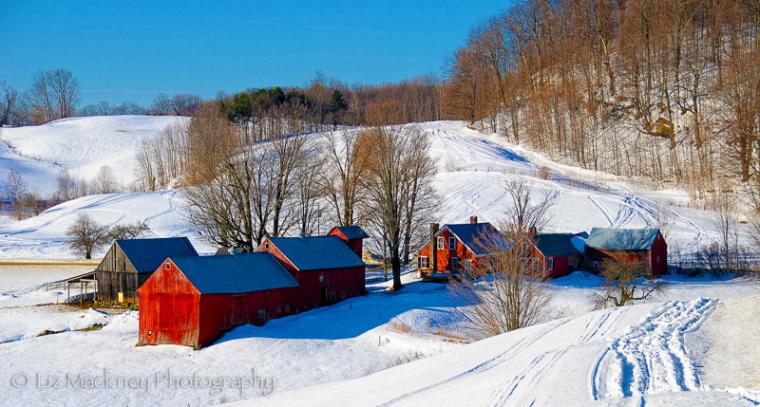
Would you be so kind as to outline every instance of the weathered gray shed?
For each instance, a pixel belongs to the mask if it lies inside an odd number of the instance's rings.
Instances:
[[[99,301],[123,302],[132,303],[137,302],[137,290],[163,262],[167,257],[175,257],[198,256],[197,252],[186,237],[177,237],[175,238],[161,238],[139,239],[116,240],[108,251],[96,270],[98,292],[97,297]]]

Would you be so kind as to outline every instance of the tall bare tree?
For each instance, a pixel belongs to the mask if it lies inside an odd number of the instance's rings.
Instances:
[[[18,97],[18,92],[6,82],[0,82],[0,127],[6,124],[10,123],[16,110],[16,106]]]
[[[17,220],[22,220],[24,215],[23,206],[23,200],[28,191],[28,185],[19,172],[12,168],[8,175],[7,184],[8,192],[13,200],[13,207],[14,215]]]
[[[335,212],[336,219],[341,226],[348,226],[353,225],[356,219],[356,209],[363,196],[363,180],[367,173],[370,160],[369,156],[371,149],[369,143],[370,137],[364,132],[354,135],[347,131],[342,131],[338,133],[330,133],[327,137],[327,155],[323,172],[320,181],[327,196]]]

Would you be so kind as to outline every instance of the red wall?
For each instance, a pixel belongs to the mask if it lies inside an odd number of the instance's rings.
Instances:
[[[544,256],[542,252],[534,245],[531,248],[533,258],[543,267],[542,274],[543,278],[558,278],[567,275],[570,271],[569,256]],[[553,266],[550,270],[548,259],[553,258]]]
[[[333,236],[337,236],[342,240],[351,248],[353,252],[357,254],[361,260],[363,253],[363,239],[348,239],[346,235],[343,233],[336,227],[331,230],[327,235]]]
[[[463,271],[464,260],[471,260],[473,269],[476,267],[477,260],[470,250],[466,248],[458,238],[455,250],[449,250],[449,237],[453,236],[449,230],[445,229],[437,236],[444,237],[445,241],[444,249],[436,249],[437,257],[437,266],[435,271],[431,269],[423,270],[418,270],[424,275],[436,272],[441,273],[451,273],[449,262],[449,257],[459,257],[459,272]],[[427,243],[419,253],[418,257],[425,256],[429,258],[430,267],[432,267],[432,257],[430,254],[430,242]],[[434,243],[437,247],[437,237]]]
[[[179,344],[193,346],[198,345],[199,321],[200,315],[199,310],[200,294],[170,260],[166,260],[159,268],[143,285],[138,292],[140,308],[139,321],[139,344]],[[166,264],[171,268],[166,270]]]

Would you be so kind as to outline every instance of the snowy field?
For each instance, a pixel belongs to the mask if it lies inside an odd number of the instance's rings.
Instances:
[[[756,372],[759,355],[754,341],[758,333],[755,318],[760,306],[760,283],[744,279],[720,281],[666,276],[666,291],[653,302],[613,310],[590,311],[589,297],[601,281],[595,276],[579,272],[550,283],[553,311],[543,324],[470,344],[458,338],[460,323],[453,309],[462,305],[443,284],[418,282],[413,272],[403,276],[407,287],[400,293],[387,293],[388,283],[369,284],[369,295],[273,321],[261,327],[245,326],[234,329],[213,345],[199,351],[179,346],[136,347],[138,315],[135,311],[111,315],[98,311],[52,306],[17,306],[0,308],[0,404],[133,405],[151,404],[197,406],[247,399],[271,405],[314,405],[316,399],[322,404],[363,405],[393,404],[412,405],[533,405],[626,405],[644,400],[652,404],[751,405],[760,401]],[[88,388],[80,381],[104,378],[111,380],[112,388]],[[37,381],[68,376],[70,382],[54,390]],[[724,343],[725,332],[732,333],[732,342]],[[97,325],[105,325],[101,330],[81,330]],[[59,332],[39,337],[45,331]],[[730,354],[730,368],[724,364]]]
[[[0,405],[163,405],[196,406],[238,401],[276,405],[572,405],[759,405],[760,401],[758,329],[757,316],[760,311],[760,284],[757,280],[663,277],[665,292],[654,300],[618,309],[593,311],[589,298],[599,287],[600,277],[581,272],[546,283],[554,298],[541,324],[477,342],[464,339],[455,308],[464,305],[443,284],[419,282],[412,271],[404,275],[406,286],[399,294],[386,291],[390,283],[370,282],[368,295],[266,323],[263,327],[241,326],[229,332],[215,344],[199,351],[177,346],[137,347],[138,312],[115,313],[54,305],[60,291],[46,291],[42,285],[92,268],[0,268]],[[466,222],[470,215],[499,224],[507,208],[506,181],[524,179],[535,192],[556,194],[559,202],[552,210],[552,231],[587,231],[596,226],[653,226],[667,218],[669,247],[689,252],[717,237],[710,212],[684,208],[689,199],[683,191],[654,191],[635,187],[616,177],[554,163],[540,154],[469,129],[458,122],[438,122],[415,125],[430,135],[439,172],[434,183],[442,203],[437,214],[441,222]],[[202,254],[214,251],[189,224],[182,190],[87,196],[58,206],[21,222],[0,218],[0,258],[71,258],[64,233],[79,213],[87,213],[104,225],[145,220],[152,236],[188,236]],[[58,122],[36,129],[3,129],[0,162],[38,174],[39,185],[53,184],[59,167],[96,172],[103,154],[96,134],[102,129],[108,137],[132,137],[128,143],[157,134],[168,119],[122,118],[93,118]],[[126,177],[134,163],[114,150],[111,163]],[[44,143],[75,138],[86,145],[79,151],[69,151]],[[548,180],[538,175],[542,167],[549,168]],[[33,136],[46,141],[35,146]],[[749,242],[746,229],[740,238]]]
[[[463,223],[472,215],[498,225],[502,222],[509,203],[505,186],[508,181],[525,180],[537,195],[552,194],[557,196],[557,203],[552,209],[549,231],[589,231],[594,227],[635,227],[664,225],[670,252],[690,253],[718,237],[712,212],[687,208],[688,196],[683,190],[654,191],[634,186],[617,177],[552,162],[542,155],[520,146],[512,145],[497,135],[487,135],[467,128],[460,122],[433,122],[410,125],[431,136],[430,157],[436,159],[438,170],[434,184],[441,203],[436,216],[442,223]],[[0,258],[73,258],[65,242],[65,232],[79,213],[87,213],[102,225],[146,220],[153,237],[188,236],[202,253],[213,252],[214,248],[204,243],[187,219],[186,201],[181,190],[88,196],[61,204],[37,216],[20,222],[0,218]],[[32,128],[3,129],[3,140],[13,145],[15,150],[43,159],[38,164],[47,162],[84,170],[89,177],[101,166],[104,146],[111,145],[111,138],[123,143],[106,158],[122,177],[133,175],[135,143],[142,139],[183,118],[127,116],[119,117],[70,119]],[[81,149],[46,143],[73,144],[77,134],[85,135],[76,142],[85,145]],[[742,224],[739,236],[743,242],[750,242],[748,228]],[[40,184],[56,182],[54,174],[43,175]],[[320,133],[307,136],[317,141],[326,136]],[[548,180],[541,176],[540,169],[548,169]],[[100,142],[101,129],[109,141]],[[10,159],[17,156],[4,155],[0,150],[0,158]],[[43,142],[34,142],[38,136]]]

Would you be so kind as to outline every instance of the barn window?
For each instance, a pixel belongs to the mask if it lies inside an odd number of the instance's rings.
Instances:
[[[324,274],[320,274],[319,277],[319,282],[322,283],[325,281]]]
[[[275,308],[275,312],[278,313],[282,312],[281,311],[281,306],[279,305],[278,304]]]
[[[165,269],[168,270],[170,269],[170,263],[167,262],[165,265]]]
[[[422,256],[418,257],[418,268],[421,269],[428,269],[429,267],[429,258],[426,256]]]
[[[458,272],[459,266],[458,268],[459,259],[456,257],[451,257],[450,260],[450,270],[452,273],[457,272]]]
[[[553,257],[549,257],[548,260],[548,268],[549,270],[553,270],[554,266],[554,259]]]
[[[266,317],[266,310],[262,308],[263,309],[259,309],[258,314],[259,319],[265,319]]]
[[[267,251],[270,247],[270,246],[269,242],[265,242],[264,246],[266,250],[267,248]]]
[[[437,249],[440,250],[444,249],[445,247],[445,241],[444,237],[438,237],[437,240]]]
[[[284,308],[285,310],[285,312],[290,312],[290,306],[289,304],[285,304]]]
[[[449,237],[449,250],[456,250],[456,245],[457,241],[455,237]]]
[[[470,260],[465,260],[463,264],[464,270],[467,273],[471,273],[472,271],[472,261]]]

